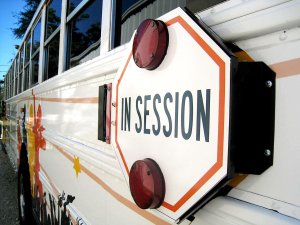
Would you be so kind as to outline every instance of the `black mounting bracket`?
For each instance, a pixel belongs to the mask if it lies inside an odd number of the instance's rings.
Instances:
[[[235,73],[232,73],[231,87],[230,138],[229,147],[230,145],[231,162],[235,173],[256,174],[260,174],[273,165],[274,145],[275,113],[275,74],[267,65],[262,62],[239,62]]]

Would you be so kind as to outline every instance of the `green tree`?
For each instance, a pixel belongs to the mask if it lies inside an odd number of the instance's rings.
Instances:
[[[19,12],[14,15],[17,19],[18,20],[16,24],[17,26],[14,28],[12,28],[12,31],[15,37],[20,39],[21,38],[23,37],[29,25],[38,6],[41,0],[25,0],[26,4],[22,11]]]

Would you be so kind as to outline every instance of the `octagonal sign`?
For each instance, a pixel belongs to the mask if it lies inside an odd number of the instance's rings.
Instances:
[[[176,220],[201,199],[227,176],[228,168],[228,150],[229,108],[231,57],[197,24],[179,8],[159,18],[166,23],[169,34],[169,44],[166,56],[160,65],[155,70],[148,70],[137,67],[133,59],[131,49],[132,41],[123,63],[119,69],[113,84],[113,99],[116,103],[115,111],[112,112],[112,116],[115,120],[115,129],[112,133],[112,142],[125,176],[128,182],[129,172],[131,167],[135,161],[150,158],[156,161],[164,176],[166,188],[165,198],[161,206],[157,210]]]

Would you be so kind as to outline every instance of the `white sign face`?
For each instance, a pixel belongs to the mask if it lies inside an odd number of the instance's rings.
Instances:
[[[160,167],[164,176],[166,185],[166,194],[163,204],[158,210],[174,219],[178,218],[205,195],[227,175],[229,114],[230,74],[230,58],[197,24],[180,9],[176,9],[160,18],[167,26],[169,34],[169,45],[166,56],[158,68],[151,71],[137,67],[133,60],[132,54],[130,49],[123,64],[119,70],[113,85],[113,101],[116,101],[116,107],[111,119],[115,120],[115,128],[112,132],[112,141],[127,181],[131,166],[135,161],[150,158],[156,161]]]

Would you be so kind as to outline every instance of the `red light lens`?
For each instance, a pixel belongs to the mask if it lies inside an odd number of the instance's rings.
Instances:
[[[138,28],[134,38],[133,47],[132,52],[133,50],[133,57],[135,62],[137,66],[141,68],[145,68],[149,70],[153,70],[159,66],[166,54],[168,46],[168,30],[166,25],[162,21],[147,19],[142,22]]]
[[[165,193],[165,183],[164,178],[159,166],[154,160],[147,158],[148,159],[140,160],[136,161],[132,166],[130,171],[129,178],[130,191],[135,202],[140,208],[145,209],[152,208],[152,209],[160,207],[164,199]]]

